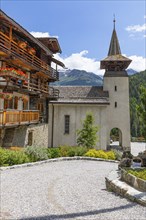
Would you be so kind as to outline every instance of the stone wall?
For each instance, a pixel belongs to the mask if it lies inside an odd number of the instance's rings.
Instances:
[[[111,192],[115,192],[116,194],[121,195],[121,196],[126,198],[134,202],[136,202],[144,206],[146,206],[146,201],[145,192],[142,192],[130,186],[130,185],[123,181],[121,181],[121,179],[119,171],[111,171],[108,176],[109,177],[105,177],[105,181],[107,190]]]
[[[48,124],[42,123],[43,124],[31,125],[25,125],[14,128],[5,129],[5,135],[3,141],[3,145],[4,147],[15,146],[19,146],[24,147],[28,145],[31,142],[32,144],[33,145],[41,147],[48,147]],[[30,137],[29,133],[31,132],[32,133],[31,137],[32,139],[31,141],[27,139]]]
[[[122,169],[121,172],[121,180],[124,181],[136,189],[146,192],[146,181],[142,180],[143,179],[138,178],[135,176],[127,172],[126,170]],[[143,171],[143,168],[142,169]]]

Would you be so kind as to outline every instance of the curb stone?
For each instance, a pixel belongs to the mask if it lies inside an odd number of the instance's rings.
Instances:
[[[95,161],[101,161],[106,162],[119,163],[119,161],[113,160],[109,160],[100,158],[84,157],[77,156],[73,157],[63,157],[51,159],[41,161],[29,163],[20,164],[11,166],[4,167],[0,167],[0,171],[4,171],[6,170],[19,168],[28,167],[35,166],[47,163],[55,162],[64,161],[80,160]]]
[[[105,177],[106,185],[107,190],[112,191],[119,195],[128,199],[134,202],[136,202],[146,207],[146,192],[143,192],[139,191],[131,186],[127,184],[127,183],[120,180],[119,171],[113,171],[107,176],[109,177]]]

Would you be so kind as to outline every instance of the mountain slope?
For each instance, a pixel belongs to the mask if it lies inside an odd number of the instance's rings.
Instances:
[[[102,78],[95,74],[90,72],[88,72],[81,70],[73,69],[75,70],[68,70],[64,72],[60,72],[59,75],[60,80],[59,81],[52,84],[52,85],[63,86],[94,86],[100,86],[104,83],[103,82]]]

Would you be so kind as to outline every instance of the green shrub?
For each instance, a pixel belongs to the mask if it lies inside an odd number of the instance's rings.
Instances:
[[[9,166],[13,165],[26,163],[30,162],[30,161],[28,157],[24,152],[18,151],[13,151],[9,152],[9,154],[7,164],[11,165]]]
[[[68,153],[70,146],[64,145],[65,146],[60,146],[59,148],[60,152],[60,156],[63,157],[67,157],[68,155]]]
[[[6,149],[0,148],[0,166],[4,166],[2,165],[7,164],[9,153],[10,152]]]
[[[0,148],[0,166],[12,165],[21,164],[29,162],[29,158],[28,157],[24,152],[20,151],[11,151],[13,150],[4,149]]]
[[[59,148],[49,148],[48,151],[48,157],[51,158],[56,158],[60,157],[60,152]]]
[[[106,152],[106,154],[108,158],[108,159],[113,160],[117,159],[116,158],[115,153],[113,151],[110,151]]]
[[[116,157],[113,151],[110,151],[106,152],[102,150],[90,149],[86,154],[85,152],[85,156],[99,158],[108,159],[115,160],[116,158]]]
[[[47,160],[48,158],[48,152],[47,148],[43,148],[34,146],[30,146],[26,147],[24,152],[26,153],[32,163],[33,162],[44,160]]]
[[[81,147],[75,147],[75,155],[78,156],[84,156],[89,149],[86,148],[88,147],[84,147],[80,146]]]
[[[85,156],[90,157],[96,157],[97,150],[93,149],[91,149],[85,153]]]
[[[60,156],[63,157],[67,157],[80,156],[84,156],[84,154],[88,151],[87,147],[79,146],[70,146],[64,145],[66,146],[60,146],[59,148],[60,152]]]
[[[127,170],[128,172],[129,173],[135,176],[144,180],[146,180],[146,169],[142,170]]]
[[[76,156],[76,147],[69,147],[67,153],[68,158],[69,157],[73,157]]]
[[[102,150],[97,150],[96,153],[96,157],[99,158],[108,159],[108,157],[106,153],[107,152],[105,152]]]

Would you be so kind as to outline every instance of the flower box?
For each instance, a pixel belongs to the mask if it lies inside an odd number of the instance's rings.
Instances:
[[[27,42],[21,41],[19,42],[18,43],[19,47],[23,49],[26,49],[27,45]]]
[[[28,51],[29,54],[34,55],[36,54],[36,50],[33,48],[29,48]]]
[[[0,76],[4,77],[9,76],[23,80],[27,80],[28,78],[28,77],[25,73],[20,70],[17,70],[13,68],[0,68]]]
[[[11,93],[6,93],[0,92],[0,98],[9,100],[13,98],[13,94]]]

